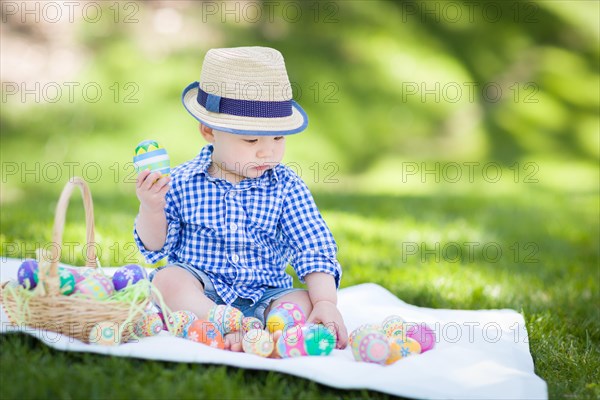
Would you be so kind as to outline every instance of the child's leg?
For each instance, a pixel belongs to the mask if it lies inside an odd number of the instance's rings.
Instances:
[[[187,310],[192,312],[201,319],[208,319],[209,312],[217,305],[205,295],[203,286],[199,280],[191,273],[183,268],[175,267],[169,267],[159,270],[154,276],[152,282],[161,294],[168,308],[173,311],[180,310]],[[241,340],[237,332],[233,332],[225,335],[225,348],[232,351],[241,351],[242,347]]]
[[[182,310],[186,310],[191,311],[200,318],[205,319],[210,309],[216,305],[206,296],[201,282],[189,272],[182,268],[176,267],[167,267],[157,272],[154,277],[152,282],[161,294],[168,308],[173,311]]]

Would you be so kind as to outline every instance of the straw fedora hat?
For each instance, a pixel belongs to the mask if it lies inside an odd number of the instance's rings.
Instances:
[[[208,51],[204,60],[199,82],[193,82],[185,88],[182,94],[182,102],[188,112],[203,124],[216,130],[245,135],[286,135],[300,132],[306,128],[308,120],[305,112],[292,98],[292,91],[282,54],[275,49],[263,47],[214,48]]]

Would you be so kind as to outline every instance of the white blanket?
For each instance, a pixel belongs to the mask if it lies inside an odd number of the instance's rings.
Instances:
[[[179,362],[219,364],[251,369],[277,371],[309,379],[328,386],[343,389],[368,389],[410,398],[503,399],[544,399],[548,397],[546,383],[534,373],[533,361],[529,352],[528,337],[523,316],[512,310],[480,310],[472,311],[422,308],[405,303],[382,287],[374,284],[363,284],[339,290],[339,306],[349,331],[364,323],[380,323],[387,316],[398,315],[411,322],[425,322],[437,333],[437,342],[433,350],[420,355],[402,359],[389,367],[354,361],[350,348],[334,351],[332,355],[325,357],[302,357],[287,359],[264,359],[254,355],[224,351],[172,336],[167,333],[114,347],[85,344],[77,340],[50,332],[10,326],[5,311],[1,309],[1,333],[22,331],[37,338],[49,346],[59,350],[96,353],[115,356]],[[16,277],[20,260],[2,259],[0,263],[0,280],[5,281]],[[104,268],[107,273],[115,270]]]

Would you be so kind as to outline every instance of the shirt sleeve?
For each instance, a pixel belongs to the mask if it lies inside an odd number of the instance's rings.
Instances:
[[[342,272],[341,267],[336,257],[337,253],[337,247],[334,238],[322,217],[306,184],[298,178],[286,197],[280,222],[286,244],[293,250],[290,262],[300,281],[304,283],[304,276],[314,272],[325,272],[335,277],[336,287],[339,287]]]
[[[165,208],[165,212],[167,220],[167,235],[165,243],[162,249],[155,251],[153,251],[146,249],[137,232],[137,216],[134,225],[134,239],[142,255],[148,263],[155,263],[168,256],[179,247],[180,243],[182,224],[179,215],[176,198],[176,192],[173,186],[171,187],[165,197],[166,203]]]

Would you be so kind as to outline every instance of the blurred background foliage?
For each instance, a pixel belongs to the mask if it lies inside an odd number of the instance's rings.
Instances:
[[[2,162],[19,163],[23,161],[57,162],[61,172],[87,173],[94,180],[96,165],[83,172],[85,161],[100,164],[99,186],[112,190],[121,187],[131,171],[127,165],[136,142],[152,137],[167,147],[175,165],[193,157],[203,145],[195,123],[180,104],[180,92],[191,81],[198,80],[204,53],[211,47],[258,45],[275,47],[284,54],[296,98],[311,118],[308,131],[290,139],[287,159],[308,168],[318,159],[323,175],[325,162],[335,163],[330,172],[344,176],[383,176],[396,174],[405,162],[454,162],[495,161],[509,169],[516,162],[534,162],[549,175],[562,173],[582,183],[581,189],[595,188],[599,153],[599,57],[598,2],[426,1],[415,2],[385,1],[259,2],[150,1],[146,2],[78,2],[69,9],[56,10],[39,3],[38,21],[17,2],[4,2],[2,9]],[[43,166],[18,165],[16,174],[12,163],[3,173],[3,199],[18,198],[18,187],[32,183],[33,173],[22,179],[27,168],[38,168],[43,181]],[[303,169],[305,178],[316,174]],[[47,177],[56,175],[48,168]]]

